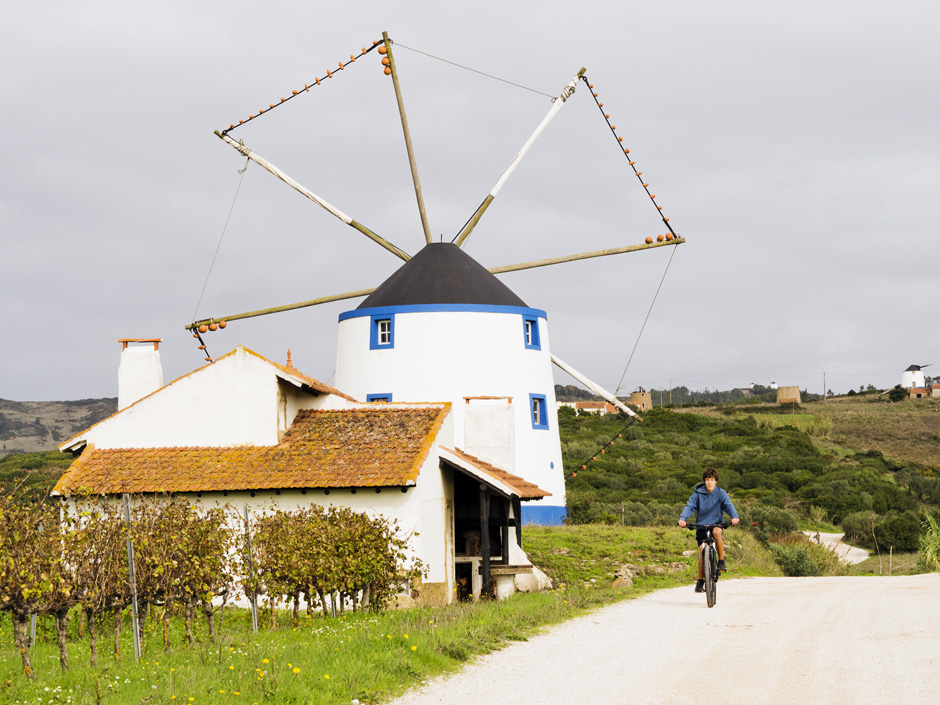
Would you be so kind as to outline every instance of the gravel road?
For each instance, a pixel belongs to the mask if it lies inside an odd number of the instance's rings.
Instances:
[[[831,705],[900,702],[906,705],[938,702],[940,691],[940,573],[915,576],[877,577],[721,579],[718,586],[718,605],[708,610],[703,595],[693,593],[692,586],[660,591],[636,600],[611,606],[479,659],[454,676],[436,679],[394,701],[393,705],[462,705],[645,704],[667,705],[711,700],[733,705],[790,705],[795,702]]]
[[[843,542],[844,533],[827,533],[803,531],[812,541],[816,541],[816,537],[819,536],[818,543],[824,545],[839,556],[845,562],[851,564],[857,564],[866,560],[870,557],[870,553],[864,549],[852,546]]]

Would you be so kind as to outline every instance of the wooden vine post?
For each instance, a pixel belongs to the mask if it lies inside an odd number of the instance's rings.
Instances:
[[[250,530],[248,507],[247,503],[244,507],[244,513],[246,544],[249,581],[253,581],[254,577],[254,572],[252,560],[251,535]],[[252,628],[254,633],[258,633],[257,595],[252,584],[254,583],[248,582],[252,585],[249,598],[251,610]]]
[[[127,538],[127,552],[129,572],[129,583],[131,591],[132,601],[132,626],[134,639],[135,661],[139,662],[141,658],[141,648],[137,594],[135,572],[135,564],[133,544],[131,536],[131,523],[129,501],[129,495],[124,492],[123,497],[125,519],[127,526],[128,533]]]

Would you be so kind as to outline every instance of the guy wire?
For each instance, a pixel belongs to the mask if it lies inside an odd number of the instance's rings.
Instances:
[[[626,374],[651,313],[675,253],[678,248],[673,247],[671,254],[661,279],[647,313],[642,326],[625,367],[624,371],[614,394],[615,397],[620,391]]]
[[[213,268],[218,254],[231,216],[246,172],[251,159],[246,159],[245,167],[238,172],[241,174],[232,203],[224,224],[216,250],[213,257],[201,292],[198,300],[191,320],[195,321],[202,300]]]
[[[553,95],[483,72],[431,54],[409,47],[398,42],[394,42],[396,47],[400,47],[442,62],[470,71],[495,80],[553,99],[557,97]]]

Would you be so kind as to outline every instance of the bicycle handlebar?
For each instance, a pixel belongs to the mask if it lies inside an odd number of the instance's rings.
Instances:
[[[732,525],[726,522],[720,522],[722,523],[708,524],[701,524],[687,523],[685,528],[692,530],[699,529],[720,528],[725,529]]]

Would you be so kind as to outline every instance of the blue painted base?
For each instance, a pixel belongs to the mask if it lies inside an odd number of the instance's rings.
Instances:
[[[523,503],[521,508],[523,525],[559,526],[563,524],[567,516],[567,509],[563,506],[558,506],[542,505],[530,503]]]

